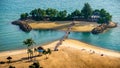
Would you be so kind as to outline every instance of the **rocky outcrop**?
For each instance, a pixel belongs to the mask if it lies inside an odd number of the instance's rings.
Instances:
[[[105,30],[107,29],[107,25],[106,24],[102,24],[98,26],[91,31],[93,35],[94,34],[98,34],[101,33]]]
[[[93,35],[94,34],[98,34],[101,33],[108,28],[112,28],[117,27],[117,23],[110,22],[107,26],[107,24],[102,24],[98,26],[91,31]]]
[[[13,21],[12,24],[17,25],[21,28],[20,29],[26,32],[30,32],[32,29],[28,24],[19,20],[17,21]]]

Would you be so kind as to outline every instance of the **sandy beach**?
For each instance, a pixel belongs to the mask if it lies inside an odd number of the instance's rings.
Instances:
[[[67,30],[68,27],[73,21],[57,21],[53,22],[47,21],[43,21],[37,22],[33,21],[28,23],[31,23],[29,24],[32,28],[33,29],[50,29],[63,30]],[[75,24],[71,29],[70,31],[83,32],[89,32],[98,25],[97,23],[93,22],[77,21],[74,21],[74,22]]]
[[[76,40],[70,39],[66,39],[68,40],[65,40],[59,48],[59,51],[52,51],[52,54],[48,56],[50,57],[47,59],[45,59],[45,55],[43,55],[35,58],[40,62],[41,67],[46,68],[120,68],[120,53],[98,47],[93,46],[89,44],[84,43]],[[29,60],[25,59],[22,58],[24,58],[28,57],[27,56],[26,50],[16,50],[14,51],[1,52],[0,55],[0,61],[8,61],[5,59],[9,56],[12,56],[12,61],[17,61],[12,63],[10,64],[14,66],[17,68],[28,68],[29,65],[33,63],[31,62],[26,62]],[[43,46],[45,49],[50,48],[52,50],[54,50],[54,48],[58,42],[59,41],[54,41],[54,42],[47,44]],[[0,68],[8,68],[9,65],[6,63],[4,64],[0,64]]]

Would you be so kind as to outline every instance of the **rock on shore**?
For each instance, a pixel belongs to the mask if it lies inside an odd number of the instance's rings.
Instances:
[[[26,32],[30,32],[32,30],[31,26],[30,26],[26,23],[23,22],[19,20],[17,21],[13,21],[12,24],[17,25],[18,25],[20,29]]]
[[[98,26],[91,31],[93,35],[94,34],[98,34],[101,33],[105,30],[107,29],[107,25],[106,24],[102,24]]]
[[[112,28],[117,27],[117,23],[110,22],[107,26],[107,24],[102,24],[98,26],[91,31],[93,35],[94,34],[98,34],[101,33],[108,28]]]

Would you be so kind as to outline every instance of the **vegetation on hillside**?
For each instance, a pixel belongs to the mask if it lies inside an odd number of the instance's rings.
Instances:
[[[101,24],[105,23],[108,24],[109,24],[109,21],[111,21],[112,17],[105,9],[99,9],[101,10],[97,9],[93,10],[89,4],[87,3],[85,3],[83,8],[81,9],[83,10],[79,10],[77,9],[71,13],[68,14],[66,10],[60,11],[59,11],[56,9],[50,8],[46,9],[42,9],[40,8],[32,10],[30,13],[23,13],[20,15],[20,19],[23,20],[30,19],[38,21],[45,20],[54,21],[58,21],[73,20],[75,18],[80,19],[78,20],[91,21],[92,19],[96,19],[95,22],[97,22]]]

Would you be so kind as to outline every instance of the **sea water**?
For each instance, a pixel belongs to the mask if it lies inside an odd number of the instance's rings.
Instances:
[[[46,30],[33,30],[29,33],[26,33],[20,30],[18,26],[14,25],[11,24],[12,21],[19,19],[21,13],[23,13],[28,12],[28,13],[32,10],[36,8],[41,8],[45,9],[50,8],[54,8],[58,10],[67,10],[68,12],[69,13],[77,9],[81,10],[84,5],[84,3],[89,3],[93,9],[99,9],[103,8],[107,10],[112,16],[113,17],[113,21],[118,23],[118,27],[111,29],[108,31],[107,32],[96,35],[89,33],[71,32],[69,38],[76,39],[93,45],[109,49],[113,50],[120,51],[120,24],[119,26],[120,20],[120,0],[0,0],[0,51],[6,51],[10,50],[21,49],[25,48],[25,47],[22,42],[26,39],[29,38],[33,38],[37,44],[35,45],[41,45],[45,43],[57,40],[61,38],[65,33],[64,31],[60,31]]]

